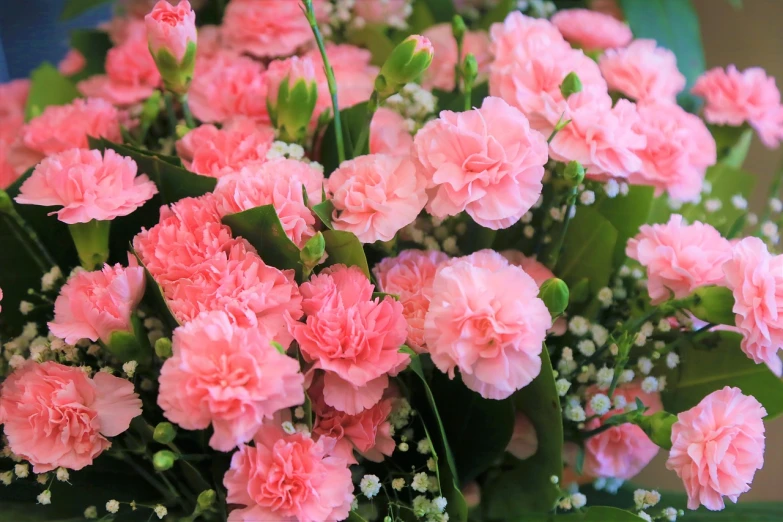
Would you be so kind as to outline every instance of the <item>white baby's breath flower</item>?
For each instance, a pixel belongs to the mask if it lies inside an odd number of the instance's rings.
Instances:
[[[51,504],[51,490],[47,489],[43,491],[37,496],[37,503],[43,505],[47,505]]]
[[[586,206],[591,205],[595,202],[595,193],[590,190],[586,190],[580,194],[579,198],[581,203]]]
[[[401,491],[405,486],[405,479],[403,478],[397,478],[392,480],[392,488],[396,491]]]
[[[122,369],[129,378],[133,378],[133,377],[138,366],[137,360],[126,361],[122,366]]]
[[[653,393],[658,391],[659,385],[658,379],[652,376],[648,376],[642,381],[641,386],[642,390],[646,393]]]
[[[29,475],[29,465],[25,463],[20,463],[15,465],[14,470],[15,475],[20,478],[27,478]]]
[[[679,365],[680,359],[678,354],[674,352],[670,352],[666,357],[666,364],[668,368],[673,369],[677,367]]]
[[[107,512],[114,514],[118,512],[119,510],[120,505],[118,501],[114,499],[110,499],[106,504],[105,507]]]
[[[157,517],[162,520],[168,513],[167,508],[161,504],[157,504],[154,508],[154,512]]]
[[[426,493],[428,488],[428,482],[429,482],[427,474],[423,472],[414,475],[412,480],[411,487],[413,490],[422,493]]]
[[[590,400],[590,406],[596,415],[603,415],[608,412],[611,408],[612,404],[608,396],[604,394],[598,393],[593,396]]]
[[[368,474],[363,477],[360,482],[359,486],[362,493],[369,499],[371,499],[377,495],[381,488],[381,484],[379,479],[376,475],[372,475]]]

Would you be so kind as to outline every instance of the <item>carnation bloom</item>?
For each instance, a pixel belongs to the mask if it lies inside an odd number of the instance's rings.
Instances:
[[[107,221],[130,214],[158,193],[156,186],[143,174],[137,176],[137,164],[130,158],[124,157],[109,149],[102,154],[98,150],[72,149],[46,158],[36,167],[32,174],[20,187],[20,194],[15,199],[18,203],[48,206],[63,206],[60,210],[51,214],[57,214],[60,221],[70,224],[88,222],[92,220]]]
[[[86,60],[83,54],[76,49],[73,48],[68,50],[65,56],[58,64],[58,71],[65,76],[72,76],[81,72],[86,65]]]
[[[772,148],[777,146],[783,136],[783,126],[780,93],[773,78],[768,76],[763,69],[756,67],[741,72],[731,65],[727,69],[715,68],[703,73],[697,80],[692,90],[693,93],[704,98],[706,103],[704,111],[705,119],[712,124],[736,126],[748,123],[755,129],[766,146]]]
[[[490,399],[504,399],[528,384],[539,374],[541,367],[540,355],[547,330],[553,324],[548,310],[538,296],[538,285],[523,269],[509,264],[503,256],[491,250],[482,250],[472,255],[452,260],[438,269],[433,282],[430,306],[425,319],[424,339],[435,365],[452,378],[458,367],[467,387]]]
[[[0,83],[0,121],[4,121],[11,116],[24,116],[25,106],[28,96],[30,88],[30,80],[26,79],[18,79],[4,83]]]
[[[685,111],[677,105],[668,103],[660,104],[651,103],[639,105],[638,109],[639,119],[635,130],[646,137],[646,147],[635,152],[642,164],[638,172],[631,173],[628,178],[631,183],[655,186],[657,197],[666,191],[670,198],[679,201],[697,201],[700,195],[702,185],[708,167],[716,163],[717,157],[715,140],[701,119]]]
[[[535,428],[527,416],[521,412],[516,412],[512,436],[506,448],[507,451],[517,458],[523,460],[532,456],[538,451],[538,437]]]
[[[703,286],[721,284],[724,279],[722,265],[731,258],[731,244],[712,226],[697,221],[690,225],[684,224],[682,216],[674,214],[666,224],[643,225],[638,235],[627,242],[626,255],[646,267],[648,280],[647,287],[652,303],[658,304],[672,297],[679,299],[686,297],[696,289]]]
[[[69,367],[50,361],[39,364],[28,362],[13,372],[5,381],[0,392],[0,420],[11,452],[32,463],[34,473],[44,473],[60,467],[77,470],[92,464],[94,459],[111,445],[106,437],[114,437],[127,430],[132,419],[141,414],[141,402],[134,390],[132,382],[99,371],[91,380],[79,367]]]
[[[625,423],[608,429],[587,439],[585,447],[584,474],[592,477],[615,478],[627,480],[638,474],[658,453],[659,447],[651,441],[640,427],[630,423]],[[625,398],[627,404],[634,404],[638,397],[648,409],[645,414],[650,415],[663,409],[659,394],[655,393],[649,394],[642,391],[638,382],[617,386],[614,397],[621,396]],[[624,412],[616,409],[590,421],[585,426],[585,430],[592,430],[601,426],[609,417]],[[594,413],[590,407],[589,398],[600,390],[593,387],[588,392],[587,415],[593,417]]]
[[[496,23],[491,26],[490,33],[492,43],[491,50],[494,60],[492,64],[493,70],[501,70],[516,63],[522,64],[544,54],[562,56],[571,48],[556,27],[548,20],[526,16],[514,9],[502,23]]]
[[[113,332],[118,331],[132,332],[131,315],[143,297],[145,285],[145,276],[143,267],[133,266],[125,268],[118,264],[113,267],[107,264],[100,270],[91,272],[81,271],[75,273],[61,289],[55,303],[55,319],[47,324],[52,334],[73,345],[82,339],[89,339],[94,342],[100,340],[108,344]]]
[[[424,73],[421,85],[427,90],[438,89],[449,92],[453,91],[455,87],[455,66],[463,61],[468,54],[473,54],[477,61],[478,67],[478,76],[475,84],[480,84],[487,79],[492,56],[490,52],[490,39],[485,31],[468,31],[464,34],[462,55],[458,57],[457,42],[453,35],[451,24],[444,23],[434,25],[421,34],[430,40],[434,49],[433,60],[430,66]]]
[[[335,229],[353,232],[363,244],[378,241],[390,241],[400,229],[413,222],[427,203],[427,196],[425,190],[427,182],[415,163],[407,157],[382,154],[369,154],[344,162],[333,172],[327,181],[334,208],[332,222]]]
[[[498,98],[488,97],[480,109],[459,113],[442,111],[439,119],[430,122],[421,129],[414,138],[414,155],[429,183],[428,190],[430,198],[427,208],[432,215],[442,218],[458,214],[464,210],[481,226],[494,229],[506,228],[512,225],[535,204],[542,190],[543,166],[548,160],[546,140],[539,132],[531,130],[527,118],[519,111]]]
[[[355,2],[353,9],[354,15],[364,20],[364,22],[374,24],[382,24],[402,29],[407,29],[405,22],[412,11],[411,0],[364,0]]]
[[[736,503],[740,494],[749,491],[755,472],[763,466],[765,442],[763,418],[767,415],[766,409],[753,397],[744,395],[738,388],[725,387],[708,395],[695,407],[678,415],[678,419],[672,427],[672,447],[666,465],[667,469],[675,471],[683,481],[688,497],[688,509],[697,509],[700,504],[711,510],[722,510],[725,506],[723,496]]]
[[[334,265],[302,285],[303,307],[307,316],[306,323],[293,324],[293,334],[306,361],[313,362],[313,369],[324,371],[324,400],[326,404],[346,413],[354,415],[378,403],[389,383],[388,375],[394,375],[408,364],[409,356],[398,351],[405,340],[407,330],[401,304],[390,296],[372,299],[373,286],[360,269],[343,265]]]
[[[406,156],[410,154],[410,150],[413,143],[413,138],[410,133],[405,119],[399,113],[384,107],[380,107],[374,114],[370,126],[370,131],[369,150],[371,154],[385,154]]]
[[[311,118],[311,126],[316,125],[320,114],[332,106],[330,96],[321,95],[326,79],[324,75],[317,75],[313,59],[309,56],[300,57],[296,56],[282,60],[275,60],[271,62],[265,76],[267,84],[267,102],[269,106],[276,109],[278,100],[280,85],[286,80],[289,91],[300,81],[310,88],[312,84],[316,84],[318,91],[315,105]],[[328,93],[328,84],[325,84],[326,90]],[[350,88],[350,84],[345,87]]]
[[[539,287],[547,280],[555,277],[552,271],[533,257],[528,257],[516,250],[506,250],[499,253],[504,257],[513,265],[521,267],[536,283]]]
[[[190,131],[176,143],[177,152],[188,170],[203,175],[218,178],[236,172],[249,165],[263,163],[275,137],[274,128],[264,125],[259,125],[247,118],[239,117],[229,121],[220,129],[210,124],[202,125]]]
[[[158,403],[167,419],[186,429],[193,430],[205,429],[211,424],[214,431],[209,443],[211,447],[220,451],[228,451],[250,440],[266,419],[271,419],[277,411],[304,402],[303,378],[297,361],[280,352],[271,344],[272,340],[254,328],[247,329],[236,326],[223,311],[205,312],[173,332],[173,356],[165,361],[160,373]]]
[[[735,320],[737,328],[744,336],[741,346],[744,353],[756,363],[765,362],[779,376],[783,370],[783,366],[777,352],[783,345],[783,256],[770,254],[764,242],[757,238],[749,237],[734,245],[727,262],[723,266],[727,286],[733,291]]]
[[[288,435],[278,425],[266,424],[254,435],[255,446],[243,446],[233,455],[230,468],[224,477],[223,483],[227,490],[226,502],[244,507],[231,511],[228,518],[229,522],[277,521],[282,522],[328,522],[347,519],[351,509],[353,485],[348,463],[345,459],[332,454],[335,443],[334,439],[322,437],[316,442],[309,434],[297,433]]]
[[[600,69],[610,90],[616,91],[638,102],[665,103],[676,103],[676,96],[686,86],[686,79],[677,67],[676,56],[670,50],[656,46],[655,40],[637,39],[623,49],[609,49],[602,55],[599,61]]]
[[[403,306],[403,314],[408,324],[408,345],[416,351],[421,352],[425,351],[424,334],[424,322],[432,294],[432,285],[437,269],[450,258],[440,251],[425,251],[412,249],[402,251],[398,256],[384,258],[372,269],[381,291],[398,296]]]
[[[338,90],[338,107],[343,108],[352,106],[369,99],[374,89],[374,82],[379,70],[378,68],[370,64],[372,56],[369,50],[347,44],[327,44],[326,49],[327,56],[334,73],[336,81],[340,86]],[[331,98],[321,56],[318,49],[313,49],[305,55],[315,66],[319,97],[319,103],[316,109],[320,106],[331,107]]]
[[[188,44],[196,44],[197,34],[195,23],[196,16],[188,0],[180,0],[177,5],[173,6],[165,0],[158,0],[151,12],[145,16],[145,22],[150,52],[156,55],[162,50],[166,50],[177,62],[181,62],[187,50]]]
[[[603,50],[613,48],[623,47],[629,44],[633,37],[631,30],[626,24],[608,15],[587,9],[568,9],[559,11],[552,17],[551,22],[569,42],[589,51]]]

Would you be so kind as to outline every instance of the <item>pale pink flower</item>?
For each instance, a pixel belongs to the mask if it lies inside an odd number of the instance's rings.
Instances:
[[[198,42],[197,51],[197,60],[205,58],[211,58],[217,55],[224,50],[222,39],[222,31],[220,27],[216,25],[203,25],[198,27],[197,38]]]
[[[5,190],[17,180],[22,175],[16,171],[8,158],[8,151],[9,147],[0,141],[0,189]]]
[[[405,20],[411,12],[411,0],[364,0],[355,2],[353,9],[354,16],[362,18],[366,23],[398,26],[404,24]]]
[[[498,252],[483,250],[469,256],[454,259],[440,267],[434,278],[430,306],[426,315],[424,338],[435,365],[453,379],[457,367],[467,387],[490,399],[504,399],[530,383],[539,374],[541,367],[540,355],[547,330],[552,324],[550,315],[544,303],[538,297],[538,287],[533,279],[521,268],[511,265]]]
[[[736,503],[740,494],[748,491],[756,471],[764,465],[765,431],[763,420],[767,413],[764,407],[752,396],[744,395],[739,388],[725,387],[708,395],[695,407],[678,415],[678,419],[672,427],[672,447],[666,465],[667,469],[675,471],[683,481],[688,497],[688,509],[697,509],[700,504],[713,511],[725,509],[724,496]]]
[[[25,108],[30,88],[30,79],[18,79],[4,83],[0,83],[0,121],[4,121],[11,116],[15,116],[24,117]]]
[[[610,90],[618,92],[638,102],[661,103],[676,103],[676,95],[685,88],[686,79],[677,67],[676,56],[670,50],[656,46],[655,40],[637,39],[623,49],[611,49],[606,51],[599,60],[600,69]]]
[[[73,345],[82,339],[89,339],[94,342],[100,340],[108,344],[114,331],[133,332],[131,316],[144,295],[145,283],[144,268],[136,266],[124,267],[118,264],[113,267],[107,264],[100,270],[91,272],[81,271],[75,273],[61,289],[54,306],[54,320],[48,323],[51,333]]]
[[[493,69],[503,69],[516,63],[524,63],[542,54],[563,55],[571,48],[554,25],[548,20],[526,16],[514,9],[502,23],[495,23],[490,27],[491,47],[491,52],[494,57]]]
[[[24,114],[12,112],[5,116],[0,116],[0,148],[9,150],[11,145],[12,145],[19,135],[25,124]]]
[[[151,11],[145,17],[145,22],[150,51],[156,55],[164,49],[175,58],[178,63],[182,60],[190,43],[196,44],[197,34],[195,23],[196,16],[188,0],[180,0],[177,5],[173,6],[165,0],[159,0]]]
[[[608,429],[587,439],[585,447],[584,474],[592,477],[615,478],[627,480],[635,476],[657,455],[659,447],[651,441],[640,427],[630,423],[625,423]],[[645,414],[650,415],[663,409],[660,397],[657,393],[648,394],[642,391],[639,382],[618,385],[614,397],[621,396],[625,398],[627,404],[634,404],[638,397],[648,409]],[[623,413],[622,409],[610,411],[599,418],[595,418],[587,423],[585,427],[588,431],[600,427],[610,416]],[[589,397],[601,391],[593,387],[587,392],[588,400],[586,412],[589,417],[595,415],[589,405]]]
[[[512,437],[505,449],[515,457],[522,460],[529,458],[537,452],[539,443],[537,434],[535,428],[528,417],[523,413],[518,410],[515,415]]]
[[[145,174],[137,175],[137,164],[130,158],[122,156],[108,148],[102,155],[99,150],[72,149],[50,156],[40,163],[20,187],[20,193],[15,199],[18,203],[48,206],[63,206],[60,210],[50,213],[57,214],[59,220],[67,224],[86,223],[92,220],[107,221],[130,214],[159,192],[155,185]]]
[[[381,107],[374,114],[370,126],[370,131],[369,150],[371,154],[386,154],[408,156],[413,143],[413,138],[410,133],[405,119],[398,113],[390,109]]]
[[[362,243],[372,243],[376,241],[390,241],[400,229],[413,222],[427,203],[427,196],[425,190],[427,182],[415,163],[407,157],[382,154],[369,154],[344,162],[331,174],[327,181],[334,208],[332,222],[335,229],[353,232]]]
[[[587,9],[568,9],[559,11],[552,17],[551,21],[568,41],[589,51],[598,51],[613,48],[623,47],[629,44],[633,37],[631,30],[626,24],[608,15]]]
[[[642,162],[639,171],[631,173],[628,178],[631,183],[654,186],[658,197],[665,191],[672,199],[680,201],[698,201],[702,185],[708,167],[716,163],[717,157],[715,140],[701,119],[685,111],[677,105],[669,103],[649,103],[640,105],[637,109],[639,117],[635,130],[646,137],[646,147],[635,152]]]
[[[308,434],[298,433],[287,435],[278,425],[266,424],[254,435],[255,446],[243,446],[233,455],[230,468],[224,477],[223,483],[227,490],[226,502],[244,507],[233,510],[228,517],[229,522],[329,522],[346,519],[350,512],[354,488],[347,460],[332,454],[335,443],[334,439],[322,436],[317,442]]]
[[[724,280],[723,265],[732,257],[732,248],[728,241],[712,226],[697,221],[690,225],[684,224],[682,216],[674,214],[666,224],[643,225],[638,235],[627,242],[626,254],[646,268],[648,281],[647,286],[652,303],[658,304],[672,297],[679,299],[686,297],[697,288],[710,285],[722,284]]]
[[[92,464],[93,460],[111,445],[106,437],[114,437],[127,430],[132,419],[140,415],[142,404],[131,382],[99,371],[92,380],[79,367],[69,367],[50,361],[39,364],[28,362],[13,372],[3,384],[0,393],[0,421],[12,452],[33,464],[34,473],[44,473],[60,467],[79,470]]]
[[[372,57],[370,51],[348,44],[330,44],[326,46],[327,57],[333,69],[336,81],[339,85],[338,94],[338,105],[341,109],[355,105],[369,99],[374,89],[374,81],[380,69],[370,64]],[[319,94],[319,106],[331,107],[331,99],[320,53],[318,49],[313,49],[305,55],[314,62]]]
[[[167,419],[188,430],[202,430],[211,425],[214,431],[209,443],[212,448],[221,451],[228,451],[250,440],[266,419],[271,419],[277,411],[304,402],[303,377],[296,360],[278,351],[270,342],[274,341],[254,328],[247,329],[236,326],[223,311],[205,312],[173,332],[173,356],[165,361],[160,373],[158,403]]]
[[[384,258],[372,269],[381,291],[398,296],[403,306],[403,314],[408,324],[408,336],[407,343],[411,348],[420,353],[426,351],[426,346],[424,340],[424,323],[432,295],[432,285],[437,269],[450,258],[440,251],[426,251],[410,249],[402,251],[398,256]]]
[[[494,229],[506,228],[514,224],[535,204],[542,190],[543,166],[548,160],[546,140],[540,133],[530,128],[527,118],[519,111],[498,98],[488,97],[480,109],[459,113],[442,111],[439,119],[430,122],[418,132],[414,139],[414,155],[429,183],[428,191],[430,198],[427,209],[433,216],[442,217],[456,215],[464,210],[481,226]]]
[[[723,266],[727,285],[733,292],[735,302],[733,308],[737,328],[744,336],[741,346],[744,353],[756,363],[765,362],[779,376],[783,370],[783,365],[777,352],[783,347],[783,256],[770,254],[764,242],[757,238],[748,237],[734,245],[728,261]]]
[[[475,83],[480,84],[487,80],[492,56],[490,52],[490,42],[488,34],[482,31],[467,31],[464,36],[463,43],[463,51],[458,61],[458,51],[451,24],[443,23],[432,26],[423,32],[423,36],[429,39],[432,44],[434,51],[432,63],[424,73],[422,80],[422,86],[427,90],[438,89],[449,92],[453,91],[455,87],[455,66],[463,61],[469,52],[475,56],[478,66],[478,76]]]
[[[58,71],[65,76],[72,76],[81,72],[86,65],[86,60],[83,54],[76,49],[70,49],[65,56],[58,64]]]
[[[403,369],[409,361],[409,356],[398,351],[406,337],[407,328],[402,312],[402,305],[391,297],[372,299],[372,285],[360,269],[343,265],[334,265],[302,285],[303,307],[307,315],[306,323],[293,324],[293,334],[306,361],[314,363],[312,368],[324,371],[324,399],[327,404],[341,411],[354,415],[378,403],[389,383],[388,377]]]
[[[199,174],[217,178],[236,172],[247,166],[266,162],[266,155],[275,139],[274,128],[264,125],[258,125],[248,118],[238,117],[229,121],[220,129],[210,124],[204,124],[188,132],[176,145],[177,153],[188,170]]]
[[[540,287],[542,283],[551,278],[555,277],[551,270],[534,258],[526,256],[519,251],[515,250],[506,250],[499,253],[504,257],[513,265],[521,267],[536,283],[536,285]]]

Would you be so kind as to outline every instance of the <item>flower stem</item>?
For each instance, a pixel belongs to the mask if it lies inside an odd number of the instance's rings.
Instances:
[[[188,128],[192,129],[196,127],[196,124],[191,111],[189,107],[188,98],[187,94],[181,94],[180,100],[185,120]]]
[[[550,270],[554,270],[558,262],[560,253],[562,249],[564,241],[572,215],[574,211],[578,189],[578,187],[573,187],[568,195],[566,212],[563,218],[563,223],[553,249],[549,254],[546,265]]]
[[[171,136],[176,136],[176,129],[178,121],[174,107],[172,94],[169,92],[165,92],[164,96],[164,100],[168,118],[169,122],[170,132]]]
[[[37,233],[24,219],[16,210],[11,202],[10,196],[3,190],[0,190],[0,215],[5,215],[9,220],[9,227],[14,235],[16,236],[41,270],[45,273],[57,264],[48,251],[40,239]]]

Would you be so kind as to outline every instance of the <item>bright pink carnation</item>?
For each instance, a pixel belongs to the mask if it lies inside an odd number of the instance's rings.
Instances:
[[[58,64],[58,71],[65,76],[72,76],[81,72],[86,65],[86,60],[83,54],[76,49],[70,49],[65,56]]]
[[[657,304],[673,297],[678,299],[686,297],[698,287],[720,284],[724,281],[723,264],[731,258],[731,244],[712,226],[697,221],[690,225],[684,224],[682,216],[674,214],[666,224],[643,225],[638,235],[627,242],[626,255],[646,267],[648,280],[647,287],[652,303]]]
[[[535,428],[528,417],[524,413],[516,411],[512,437],[506,448],[507,451],[520,460],[524,460],[534,455],[538,449],[538,437]]]
[[[313,369],[324,370],[324,399],[327,404],[341,411],[354,415],[378,403],[389,383],[388,375],[394,375],[408,364],[409,356],[398,351],[405,340],[407,330],[401,304],[389,296],[382,299],[372,299],[373,286],[359,268],[336,264],[302,285],[303,307],[307,315],[306,324],[298,323],[293,326],[293,334],[306,361],[314,363]]]
[[[413,138],[410,133],[405,119],[398,113],[390,109],[382,107],[375,112],[370,125],[370,136],[369,149],[371,154],[384,154],[408,156],[413,142]]]
[[[671,199],[682,201],[698,201],[702,185],[708,167],[716,163],[717,157],[715,140],[701,119],[685,111],[677,105],[669,103],[658,104],[652,103],[638,106],[639,120],[635,130],[644,135],[647,143],[644,149],[636,152],[642,163],[640,171],[631,173],[628,179],[631,183],[654,186],[659,197],[665,190]]]
[[[520,268],[509,264],[503,256],[491,250],[483,250],[471,255],[456,259],[442,266],[437,272],[433,282],[431,303],[425,319],[424,338],[435,365],[453,379],[457,367],[467,387],[490,399],[504,399],[530,383],[539,374],[541,367],[540,355],[547,330],[552,324],[550,315],[544,303],[538,297],[538,287],[533,279]]]
[[[177,5],[173,6],[165,0],[158,0],[151,12],[145,16],[145,22],[150,51],[156,55],[164,49],[175,58],[178,63],[182,61],[189,44],[195,44],[197,40],[197,33],[195,23],[196,16],[188,0],[180,0]]]
[[[440,218],[456,215],[464,210],[479,224],[487,228],[500,229],[513,225],[535,204],[542,190],[543,166],[548,160],[546,140],[540,133],[531,129],[527,119],[522,113],[499,98],[488,97],[480,109],[459,113],[442,111],[439,119],[430,122],[418,132],[414,139],[414,154],[429,182],[430,199],[427,208],[431,214]]]
[[[618,92],[640,103],[676,103],[676,95],[685,88],[686,79],[678,69],[675,55],[670,50],[656,46],[655,40],[637,39],[623,49],[611,49],[601,56],[599,63],[600,69],[610,89]]]
[[[608,15],[586,9],[567,9],[559,11],[552,17],[551,22],[569,42],[589,51],[595,51],[623,47],[629,44],[633,37],[631,30],[626,24]]]
[[[348,44],[327,44],[326,49],[327,56],[334,71],[335,78],[339,86],[338,93],[338,107],[343,108],[352,106],[369,99],[374,89],[374,82],[379,70],[378,68],[370,64],[372,56],[368,50]],[[322,58],[317,48],[305,54],[315,65],[319,94],[319,106],[331,106],[330,95],[324,70]]]
[[[667,469],[675,471],[683,481],[688,497],[688,509],[697,509],[700,504],[713,511],[722,510],[725,506],[723,496],[736,503],[740,494],[749,491],[755,472],[763,467],[765,443],[763,418],[768,414],[765,409],[754,397],[744,395],[739,388],[725,387],[708,395],[695,407],[678,415],[678,420],[672,427],[672,447],[666,465]]]
[[[73,275],[61,289],[60,294],[55,301],[54,320],[48,323],[51,333],[73,345],[82,339],[89,339],[94,342],[99,340],[108,343],[114,331],[132,332],[131,315],[143,297],[145,286],[145,276],[143,267],[133,266],[125,268],[118,264],[113,267],[107,264],[100,270],[91,272],[81,271]]]
[[[297,433],[288,436],[278,425],[265,424],[255,436],[255,446],[243,446],[233,455],[230,468],[222,480],[227,490],[227,503],[245,506],[230,512],[228,522],[330,522],[347,519],[351,509],[353,485],[347,461],[333,454],[335,440],[322,436],[316,443],[309,434]]]
[[[372,243],[376,241],[390,241],[400,229],[413,222],[427,203],[427,196],[425,190],[427,182],[415,163],[407,157],[381,154],[369,154],[344,162],[331,175],[327,181],[334,208],[332,222],[335,229],[352,232],[364,243]]]
[[[746,355],[757,363],[765,362],[779,376],[783,370],[783,366],[777,352],[783,347],[783,255],[774,256],[768,252],[766,245],[760,239],[751,237],[744,239],[734,246],[727,263],[723,265],[727,285],[733,292],[735,302],[733,308],[736,325],[744,336],[741,346]]]
[[[236,326],[223,311],[206,312],[175,330],[173,336],[173,356],[166,360],[161,370],[158,403],[167,419],[186,429],[193,430],[205,429],[211,424],[214,431],[209,443],[211,447],[220,451],[228,451],[250,440],[266,419],[271,419],[276,411],[304,403],[304,377],[299,371],[299,362],[278,351],[258,329],[246,329]]]
[[[423,36],[429,39],[434,48],[433,61],[423,76],[422,86],[427,90],[438,89],[449,92],[455,89],[455,67],[458,62],[458,51],[451,24],[443,23],[431,27],[424,32]],[[469,53],[475,56],[478,66],[478,76],[476,80],[477,85],[487,80],[492,56],[490,52],[490,39],[485,31],[467,31],[464,36],[462,54],[459,58],[460,64]]]
[[[156,186],[143,174],[137,176],[137,165],[131,158],[123,157],[109,148],[101,155],[100,150],[72,149],[47,158],[38,165],[32,174],[20,187],[20,194],[15,199],[18,203],[48,206],[60,206],[64,208],[52,213],[58,215],[59,220],[68,224],[86,223],[92,220],[107,221],[130,214],[158,193]]]
[[[65,366],[51,361],[40,364],[29,362],[13,372],[3,384],[0,393],[0,420],[11,451],[31,463],[35,473],[44,473],[60,467],[79,470],[91,464],[95,458],[111,445],[106,437],[114,437],[127,430],[132,419],[140,415],[142,403],[130,382],[100,371],[91,380],[81,368]]]

